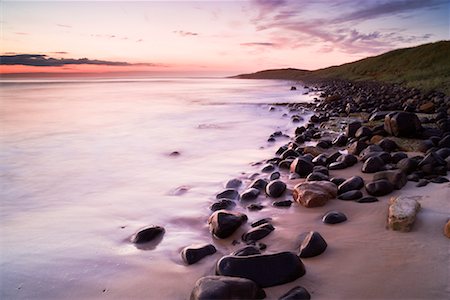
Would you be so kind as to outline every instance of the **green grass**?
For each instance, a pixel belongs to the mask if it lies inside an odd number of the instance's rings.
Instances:
[[[414,47],[394,50],[377,56],[367,58],[354,62],[312,71],[293,69],[266,70],[251,74],[247,74],[236,76],[240,78],[271,79],[307,80],[328,79],[342,79],[356,81],[379,81],[389,83],[399,83],[408,87],[414,87],[426,92],[433,90],[444,92],[445,94],[450,95],[450,41],[442,41]]]

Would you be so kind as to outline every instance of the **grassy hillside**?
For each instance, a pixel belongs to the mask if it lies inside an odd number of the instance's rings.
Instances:
[[[238,76],[240,78],[275,79],[304,80],[337,79],[343,79],[357,81],[363,81],[372,80],[390,83],[400,83],[409,87],[415,87],[425,91],[434,90],[438,90],[450,95],[450,41],[442,41],[434,43],[426,44],[411,48],[398,49],[381,55],[367,58],[354,62],[313,71],[309,71],[293,69],[288,69],[270,70]]]

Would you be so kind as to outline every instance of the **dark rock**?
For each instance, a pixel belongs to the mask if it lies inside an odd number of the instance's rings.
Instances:
[[[346,163],[344,162],[334,162],[330,164],[329,164],[328,168],[331,170],[339,170],[344,169],[348,167]]]
[[[276,198],[282,196],[286,189],[286,184],[283,182],[279,180],[274,180],[276,181],[271,181],[266,187],[266,193],[269,197]]]
[[[436,154],[440,156],[441,158],[445,160],[446,158],[450,156],[450,148],[441,148],[436,151]]]
[[[275,166],[274,166],[271,164],[266,164],[261,170],[261,172],[266,173],[270,173],[274,171],[275,170]]]
[[[328,158],[326,154],[321,154],[317,156],[312,160],[312,163],[316,166],[326,166],[327,164],[327,160]]]
[[[285,151],[280,155],[281,159],[286,159],[290,157],[295,158],[300,156],[300,153],[292,149],[289,149]]]
[[[279,201],[273,202],[273,204],[272,205],[276,207],[290,207],[292,205],[293,201],[289,200],[282,200],[284,201]]]
[[[149,242],[162,235],[165,233],[165,229],[163,227],[159,226],[149,226],[139,230],[139,231],[132,236],[131,241],[136,244],[140,244]]]
[[[439,148],[450,148],[450,135],[446,135],[439,143],[439,145],[438,143]]]
[[[401,160],[408,157],[406,153],[402,152],[396,152],[391,154],[391,162],[395,164],[396,164]]]
[[[341,162],[345,163],[348,167],[350,167],[356,164],[358,160],[356,156],[351,154],[344,154],[337,158],[337,162]]]
[[[231,255],[238,256],[247,256],[261,254],[261,251],[256,246],[252,245],[249,245],[245,247],[240,249],[239,249],[231,254]]]
[[[264,190],[266,187],[268,183],[266,180],[262,179],[256,179],[255,182],[254,180],[250,186],[250,188],[255,188],[260,190]]]
[[[425,186],[429,184],[429,181],[426,179],[420,179],[416,185],[416,187],[421,187]]]
[[[260,225],[256,227],[252,227],[250,230],[243,234],[242,239],[243,241],[247,242],[260,240],[270,234],[275,228],[269,223],[265,223]]]
[[[329,164],[330,164],[336,161],[341,155],[342,154],[338,151],[334,152],[328,156],[326,163]]]
[[[281,296],[278,300],[307,300],[311,299],[311,295],[310,294],[305,288],[300,286],[297,286],[293,288],[286,293]]]
[[[251,211],[255,211],[262,210],[264,207],[265,206],[259,203],[254,203],[249,205],[248,204],[247,209]]]
[[[246,190],[241,194],[240,199],[242,201],[251,201],[256,199],[259,195],[261,191],[259,189],[255,188],[250,188]]]
[[[227,199],[220,199],[220,200],[214,203],[210,206],[210,210],[213,211],[215,211],[225,209],[231,209],[235,207],[236,205],[236,204],[233,200]]]
[[[276,171],[276,172],[271,173],[269,177],[270,181],[276,180],[280,178],[280,172]]]
[[[433,167],[441,166],[445,166],[446,164],[445,160],[433,151],[432,151],[429,153],[419,162],[418,167],[422,167],[425,165],[429,164]]]
[[[347,217],[341,212],[333,211],[329,211],[331,212],[326,213],[322,218],[323,223],[328,224],[334,224],[341,223],[347,220]]]
[[[359,139],[363,137],[371,137],[372,133],[372,130],[369,128],[365,126],[359,127],[355,134],[355,138]]]
[[[338,196],[337,198],[341,200],[355,200],[361,198],[362,198],[363,195],[361,191],[359,190],[350,190],[352,191],[348,191],[339,195]]]
[[[313,174],[314,172],[319,173],[321,173],[327,176],[329,175],[329,171],[327,167],[323,166],[315,166],[313,169]]]
[[[320,172],[313,172],[307,176],[306,181],[328,181],[329,179],[330,178],[326,175]]]
[[[278,165],[278,166],[280,169],[284,169],[289,170],[293,161],[295,160],[293,159],[284,159],[286,160],[282,160]]]
[[[314,231],[312,231],[307,234],[300,247],[299,257],[303,258],[307,258],[316,256],[321,254],[325,251],[327,247],[327,243],[319,233]]]
[[[375,197],[371,196],[367,196],[356,200],[356,202],[361,203],[369,203],[376,202],[379,200]]]
[[[407,176],[407,180],[410,181],[418,182],[420,179],[420,178],[419,174],[415,173],[413,173]]]
[[[305,267],[298,256],[291,252],[280,252],[278,253],[265,255],[239,256],[225,256],[219,260],[216,266],[216,273],[220,275],[245,278],[252,280],[258,285],[263,288],[287,283],[293,281],[302,276],[306,273]]]
[[[347,127],[346,128],[346,136],[350,137],[355,137],[355,135],[357,131],[361,126],[361,122],[357,121],[352,121],[354,122],[349,123]]]
[[[380,157],[376,156],[375,156],[367,159],[364,163],[361,170],[362,170],[363,173],[373,173],[384,170],[385,164],[385,163]]]
[[[333,141],[332,144],[338,147],[340,147],[345,146],[348,140],[347,136],[346,135],[342,133],[343,134],[339,134]]]
[[[359,154],[361,158],[364,158],[361,160],[365,160],[364,157],[367,156],[366,158],[370,157],[372,156],[367,154],[371,153],[376,152],[382,152],[384,151],[380,146],[376,145],[369,145]]]
[[[330,179],[330,182],[334,183],[337,187],[338,186],[344,182],[345,182],[345,180],[347,179],[338,177],[334,177]]]
[[[226,188],[229,189],[237,189],[242,185],[242,181],[239,179],[235,178],[230,180],[226,183]]]
[[[437,176],[439,177],[436,177],[430,180],[432,183],[436,183],[440,184],[443,183],[448,182],[450,181],[446,178],[442,176]]]
[[[282,146],[276,151],[276,155],[282,155],[282,153],[286,151],[288,148],[287,146]]]
[[[397,149],[398,149],[398,145],[392,140],[388,138],[385,138],[376,144],[379,145],[384,151],[389,152],[391,152]]]
[[[397,163],[397,168],[401,170],[406,174],[410,174],[414,171],[415,171],[418,165],[418,162],[415,160],[411,158],[404,158]]]
[[[346,180],[341,184],[338,187],[338,194],[342,194],[346,192],[354,190],[358,190],[364,187],[364,180],[359,176],[353,176]]]
[[[189,246],[183,249],[181,253],[182,258],[185,263],[189,265],[193,264],[197,262],[206,256],[214,254],[217,251],[215,247],[211,244],[204,244],[202,245],[197,245]]]
[[[215,212],[209,217],[208,222],[211,233],[218,238],[224,239],[232,235],[241,225],[247,221],[247,217],[245,214],[229,212],[224,210],[220,210]]]
[[[235,200],[239,199],[239,194],[237,190],[233,189],[227,189],[223,191],[216,195],[216,199],[228,199]]]
[[[384,122],[384,127],[385,131],[391,135],[396,136],[413,137],[418,135],[422,128],[421,123],[418,117],[414,113],[402,112],[394,112],[386,115]]]
[[[375,121],[384,120],[385,116],[390,112],[387,111],[379,111],[374,113],[369,117],[369,121]]]
[[[300,157],[297,157],[292,163],[290,167],[290,171],[293,173],[298,173],[301,177],[305,177],[310,174],[313,170],[314,164],[310,161],[304,158]]]
[[[266,295],[264,291],[254,282],[248,279],[235,277],[221,276],[207,276],[201,278],[197,281],[193,290],[190,296],[190,300],[228,299],[264,299]]]
[[[351,144],[350,145],[347,150],[349,154],[358,155],[368,146],[365,142],[361,141],[356,141]]]
[[[316,146],[321,148],[326,149],[330,148],[332,145],[332,141],[328,140],[323,140],[319,141],[316,145]]]
[[[271,223],[269,222],[273,219],[269,218],[265,218],[258,220],[252,223],[251,222],[251,227],[257,227],[263,224]]]
[[[373,196],[382,196],[386,195],[390,193],[394,190],[394,185],[391,184],[388,180],[384,179],[380,179],[380,180],[370,182],[365,185],[365,190],[366,188],[367,193]]]
[[[403,171],[399,170],[391,170],[387,171],[384,171],[375,173],[373,179],[375,181],[377,180],[384,179],[388,180],[391,184],[393,184],[394,188],[398,190],[405,186],[408,180],[407,179],[406,175]]]

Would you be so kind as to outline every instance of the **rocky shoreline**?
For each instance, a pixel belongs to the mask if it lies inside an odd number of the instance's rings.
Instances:
[[[293,124],[301,121],[304,109],[314,113],[304,126],[297,127],[289,142],[279,148],[274,156],[259,164],[260,171],[246,178],[235,178],[228,181],[224,189],[216,195],[216,201],[211,204],[208,225],[214,240],[237,246],[237,250],[220,258],[215,264],[215,273],[198,279],[191,293],[191,299],[265,299],[265,288],[284,284],[309,275],[302,260],[322,255],[329,245],[319,231],[305,231],[298,240],[299,247],[295,253],[288,246],[285,251],[273,252],[263,241],[267,236],[276,234],[276,228],[269,217],[250,219],[246,212],[258,212],[266,207],[260,199],[269,199],[273,207],[280,209],[294,205],[304,208],[324,207],[330,200],[363,203],[379,202],[379,198],[401,189],[410,181],[415,182],[417,188],[430,184],[448,184],[447,172],[450,168],[450,97],[440,93],[423,94],[414,89],[407,89],[397,85],[386,85],[375,83],[354,83],[342,81],[328,81],[307,89],[311,92],[320,93],[320,98],[309,104],[286,104]],[[405,232],[411,231],[421,204],[414,198],[399,196],[393,198],[387,203],[386,225],[388,229]],[[180,254],[186,265],[194,264],[206,257],[216,253],[221,244],[188,245]],[[160,226],[151,226],[138,231],[132,238],[132,242],[138,245],[150,244],[162,240],[165,230]],[[304,286],[296,286],[278,295],[279,299],[311,299],[311,294]],[[347,216],[341,211],[331,211],[321,216],[323,223],[333,226],[347,221]],[[345,169],[360,165],[360,172],[346,178],[330,175],[333,171]],[[282,132],[274,132],[268,139],[269,143],[287,136]],[[441,226],[449,239],[449,222]],[[251,222],[249,229],[241,233],[244,224]]]

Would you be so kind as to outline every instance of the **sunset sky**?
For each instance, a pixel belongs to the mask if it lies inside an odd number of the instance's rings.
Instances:
[[[375,55],[397,48],[416,46],[420,44],[449,39],[449,0],[415,0],[393,1],[362,0],[350,1],[346,0],[292,1],[285,0],[223,1],[94,1],[63,1],[41,2],[7,1],[1,0],[1,34],[0,39],[1,73],[52,72],[75,72],[146,71],[153,72],[232,75],[237,73],[248,72],[271,68],[293,67],[303,69],[315,69],[340,64]]]

